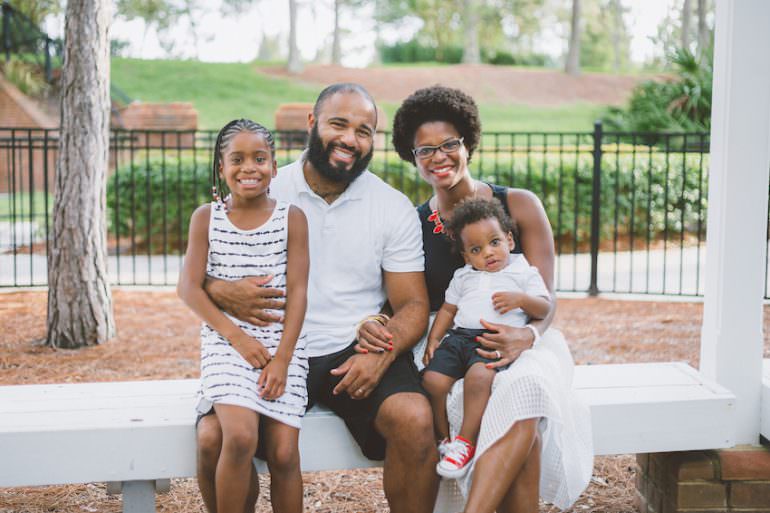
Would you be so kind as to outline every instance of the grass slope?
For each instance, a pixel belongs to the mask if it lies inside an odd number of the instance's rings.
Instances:
[[[314,102],[321,86],[263,75],[257,71],[259,65],[252,63],[207,63],[195,61],[147,60],[112,58],[112,82],[132,98],[149,102],[163,102],[184,101],[191,102],[199,112],[199,127],[207,129],[217,129],[232,118],[249,117],[270,127],[274,126],[274,112],[279,104],[294,102]],[[485,131],[591,131],[593,122],[602,108],[596,105],[578,104],[556,107],[540,107],[478,102]],[[385,102],[382,106],[391,121],[398,105]]]

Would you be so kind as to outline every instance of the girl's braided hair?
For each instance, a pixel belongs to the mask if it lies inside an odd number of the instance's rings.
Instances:
[[[219,169],[222,162],[222,158],[225,151],[234,137],[241,132],[247,132],[255,134],[262,135],[270,148],[271,158],[275,160],[275,144],[273,134],[266,128],[260,124],[248,119],[241,118],[229,122],[218,133],[215,144],[212,168],[212,193],[216,201],[223,199],[225,195],[225,191],[220,176]]]

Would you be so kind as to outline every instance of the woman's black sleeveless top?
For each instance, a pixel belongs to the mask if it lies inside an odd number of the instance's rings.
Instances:
[[[433,234],[434,223],[427,218],[432,214],[428,201],[417,207],[417,209],[421,223],[425,261],[425,275],[430,304],[430,312],[436,312],[440,308],[444,301],[445,292],[454,273],[458,268],[462,267],[465,263],[461,255],[457,253],[448,237],[443,234]],[[493,184],[487,184],[492,190],[493,196],[501,202],[506,213],[510,216],[507,199],[508,188]],[[521,245],[518,237],[514,234],[515,246],[514,253],[521,253]]]

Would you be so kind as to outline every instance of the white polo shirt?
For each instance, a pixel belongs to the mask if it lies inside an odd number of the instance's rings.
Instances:
[[[506,267],[496,272],[478,271],[468,264],[456,270],[445,294],[445,302],[457,306],[457,312],[454,319],[454,326],[472,329],[484,329],[479,320],[483,319],[488,322],[516,327],[524,327],[529,321],[528,316],[520,307],[501,314],[495,310],[492,300],[492,295],[497,292],[523,292],[532,296],[538,296],[550,300],[550,294],[537,268],[529,265],[523,254],[514,254],[509,256],[509,262]]]
[[[310,189],[304,177],[301,159],[280,169],[270,185],[270,193],[274,198],[292,203],[302,209],[308,219],[310,266],[307,309],[304,328],[307,338],[307,350],[310,357],[334,353],[348,346],[355,339],[355,327],[365,316],[378,313],[387,299],[383,283],[383,272],[422,272],[424,268],[421,228],[417,212],[407,197],[367,170],[348,186],[345,192],[330,205]]]

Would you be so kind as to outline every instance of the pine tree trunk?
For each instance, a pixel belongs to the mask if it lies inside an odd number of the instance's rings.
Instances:
[[[110,18],[110,0],[69,0],[65,11],[65,40],[62,85],[60,136],[56,170],[52,242],[48,260],[48,323],[47,344],[54,347],[73,348],[98,344],[112,338],[115,333],[106,261],[106,178],[108,167],[109,117],[110,107],[109,84],[109,48],[108,29]]]
[[[334,24],[332,48],[332,63],[335,65],[341,65],[341,42],[340,13],[340,6],[341,0],[334,0]]]
[[[463,0],[464,22],[464,46],[462,63],[477,64],[481,62],[479,43],[479,20],[478,7],[475,0]]]
[[[681,19],[681,47],[684,49],[689,49],[690,44],[691,22],[691,18],[692,8],[690,0],[683,0],[682,14]]]
[[[697,33],[698,55],[704,55],[703,54],[710,44],[710,39],[711,39],[708,27],[706,21],[706,0],[697,0]]]
[[[301,73],[303,68],[297,45],[297,0],[289,0],[290,23],[289,40],[289,52],[287,68],[290,73],[297,74]]]
[[[621,34],[623,26],[622,13],[622,8],[620,4],[620,0],[612,0],[613,18],[612,44],[613,46],[613,70],[616,74],[620,72],[621,64]]]
[[[568,52],[565,64],[565,71],[569,74],[574,76],[580,73],[580,0],[572,0],[572,9],[570,33],[570,37],[568,47]]]

